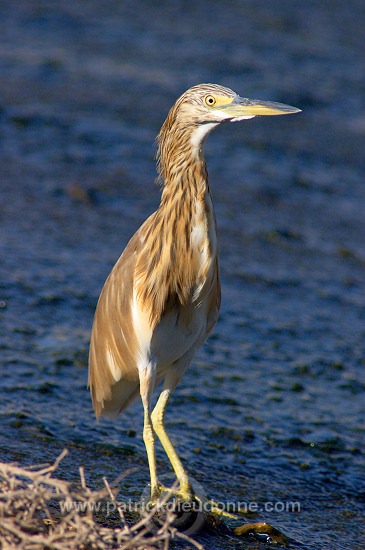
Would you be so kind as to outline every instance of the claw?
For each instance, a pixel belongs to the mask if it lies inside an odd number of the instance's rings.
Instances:
[[[150,509],[155,506],[161,498],[163,498],[169,494],[167,493],[171,493],[171,489],[160,483],[159,482],[158,486],[151,490],[151,496],[147,506],[149,510]]]

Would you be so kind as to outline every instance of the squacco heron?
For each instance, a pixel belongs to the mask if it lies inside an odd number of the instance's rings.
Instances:
[[[171,109],[158,136],[158,171],[162,189],[161,201],[157,211],[148,218],[130,240],[111,272],[102,290],[96,309],[91,338],[89,366],[89,382],[96,416],[114,417],[129,406],[140,394],[144,410],[143,438],[146,446],[151,482],[151,502],[156,501],[162,490],[156,471],[155,446],[156,433],[171,463],[179,484],[179,495],[186,500],[194,497],[188,475],[165,429],[164,418],[166,407],[172,392],[182,377],[197,350],[204,342],[216,323],[220,304],[220,288],[216,224],[203,149],[204,140],[214,128],[222,123],[240,121],[259,116],[297,113],[299,109],[279,103],[242,98],[230,89],[215,84],[202,84],[190,88],[179,98]],[[152,410],[153,390],[163,381],[162,390]]]

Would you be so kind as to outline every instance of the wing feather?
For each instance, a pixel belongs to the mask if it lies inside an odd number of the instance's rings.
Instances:
[[[99,417],[104,407],[104,402],[113,400],[112,387],[117,381],[120,389],[124,379],[132,391],[134,386],[127,383],[134,382],[138,385],[138,369],[137,364],[138,342],[133,328],[132,317],[133,277],[138,250],[139,237],[137,232],[132,238],[121,256],[115,265],[105,283],[99,298],[95,314],[91,337],[89,361],[89,384],[96,416]],[[119,403],[121,409],[124,403]],[[125,399],[131,397],[127,395]]]

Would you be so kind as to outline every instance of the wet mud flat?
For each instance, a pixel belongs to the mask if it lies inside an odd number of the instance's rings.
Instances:
[[[167,428],[190,473],[217,502],[257,503],[257,512],[246,515],[248,521],[268,521],[294,540],[292,548],[361,549],[365,543],[360,520],[363,511],[364,385],[365,299],[365,161],[363,150],[365,127],[365,60],[363,54],[364,7],[362,2],[246,2],[177,2],[161,9],[146,2],[112,5],[78,1],[70,3],[21,1],[11,6],[0,5],[3,30],[0,37],[0,337],[1,459],[26,465],[54,460],[66,446],[70,451],[60,465],[60,476],[75,481],[81,464],[90,486],[101,487],[104,474],[111,480],[133,466],[121,489],[121,498],[139,498],[149,479],[141,432],[142,416],[139,403],[114,422],[95,423],[86,384],[88,344],[94,308],[104,280],[133,232],[158,205],[159,189],[153,182],[155,174],[153,141],[172,103],[187,87],[207,80],[231,87],[241,95],[290,103],[304,110],[302,114],[275,120],[258,119],[219,128],[206,142],[206,154],[218,224],[223,295],[221,316],[212,336],[198,354],[173,397],[167,413]],[[208,549],[257,547],[209,532],[197,536]],[[160,472],[169,471],[163,451],[158,454]],[[299,501],[300,512],[289,506]]]

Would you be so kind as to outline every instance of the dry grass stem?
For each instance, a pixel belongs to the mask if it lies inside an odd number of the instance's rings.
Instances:
[[[202,546],[187,536],[177,531],[173,524],[175,517],[168,509],[160,525],[156,525],[152,518],[166,503],[168,496],[162,499],[154,508],[132,524],[128,524],[122,503],[117,501],[115,488],[104,478],[105,489],[94,491],[87,487],[83,468],[80,468],[80,484],[78,485],[53,477],[60,462],[68,452],[64,451],[52,465],[41,465],[24,468],[11,464],[0,463],[0,539],[2,548],[9,549],[40,550],[46,548],[54,550],[79,549],[125,549],[148,550],[157,549],[168,550],[172,540],[180,539],[188,543],[187,547],[202,550]],[[109,518],[104,513],[109,503],[113,505],[114,514]]]

